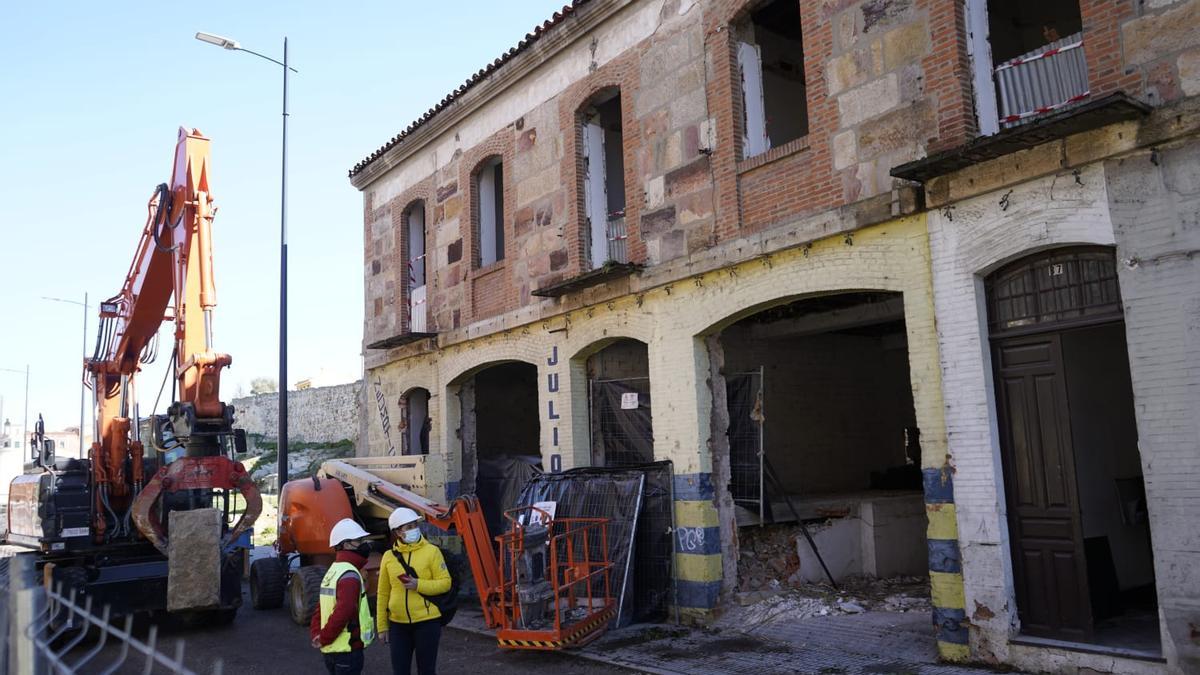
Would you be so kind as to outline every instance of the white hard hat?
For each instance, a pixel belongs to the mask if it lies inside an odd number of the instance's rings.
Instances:
[[[404,507],[398,507],[389,515],[388,522],[389,529],[394,530],[413,522],[421,521],[421,516],[411,509]]]
[[[349,518],[344,518],[336,523],[331,530],[330,535],[330,546],[334,547],[345,541],[361,538],[369,536],[369,533],[356,522]]]

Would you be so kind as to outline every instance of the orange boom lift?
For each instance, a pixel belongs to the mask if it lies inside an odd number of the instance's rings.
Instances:
[[[422,456],[330,460],[323,463],[316,477],[288,482],[281,491],[279,535],[276,546],[281,556],[255,560],[250,573],[251,600],[256,610],[279,607],[287,596],[294,621],[306,626],[316,605],[320,581],[334,555],[328,544],[329,530],[341,518],[353,518],[387,542],[387,515],[397,507],[408,507],[422,515],[429,526],[460,536],[487,627],[495,629],[499,646],[512,649],[555,650],[582,645],[600,636],[617,613],[611,581],[612,564],[608,554],[607,521],[602,518],[557,518],[535,507],[521,507],[505,514],[510,530],[492,539],[477,499],[472,495],[459,496],[447,507],[401,487],[414,468],[423,471]],[[373,584],[379,561],[377,552],[367,563],[369,582]]]

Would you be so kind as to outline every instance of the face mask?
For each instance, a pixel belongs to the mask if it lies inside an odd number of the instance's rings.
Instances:
[[[363,557],[368,557],[371,552],[371,545],[369,542],[365,542],[352,549],[354,552]]]
[[[413,528],[415,529],[408,530],[402,533],[402,540],[408,544],[415,544],[421,539],[421,533],[419,529]]]

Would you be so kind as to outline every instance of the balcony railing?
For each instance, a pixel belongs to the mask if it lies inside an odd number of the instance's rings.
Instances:
[[[423,333],[427,332],[427,307],[426,296],[427,286],[423,285],[418,287],[410,289],[409,308],[409,332],[414,333]]]
[[[1012,59],[996,67],[995,72],[999,101],[1001,126],[1008,127],[1018,125],[1040,115],[1082,100],[1090,94],[1082,33],[1077,33]]]
[[[609,214],[607,224],[608,254],[608,260],[620,263],[628,262],[627,240],[628,238],[624,210],[613,214]]]

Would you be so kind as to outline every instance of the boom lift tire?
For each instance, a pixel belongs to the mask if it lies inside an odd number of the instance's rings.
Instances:
[[[251,565],[249,582],[250,588],[251,605],[255,610],[276,609],[283,605],[287,581],[287,575],[284,561],[281,557],[272,556],[255,560]]]
[[[289,609],[294,622],[302,626],[308,626],[313,614],[318,608],[321,584],[328,567],[321,565],[309,565],[300,567],[296,572],[291,575],[289,586]]]

